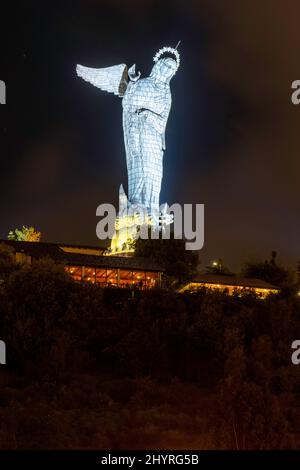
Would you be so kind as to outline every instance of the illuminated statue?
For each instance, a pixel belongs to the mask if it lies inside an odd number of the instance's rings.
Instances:
[[[154,58],[155,63],[149,76],[145,78],[140,78],[140,72],[136,73],[134,65],[128,69],[126,65],[122,64],[106,68],[94,69],[77,64],[77,75],[99,88],[112,93],[122,98],[123,112],[123,126],[128,176],[128,201],[122,187],[121,192],[123,204],[133,207],[143,207],[149,216],[154,218],[158,224],[159,200],[163,170],[163,154],[166,147],[165,142],[165,131],[171,105],[170,81],[180,65],[180,59],[177,48],[165,47],[158,51]]]

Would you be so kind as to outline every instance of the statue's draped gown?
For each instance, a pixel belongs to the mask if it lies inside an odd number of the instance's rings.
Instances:
[[[171,105],[171,96],[169,83],[157,81],[153,75],[135,82],[129,83],[125,94],[123,98],[123,124],[128,176],[128,199],[131,204],[141,204],[147,208],[150,213],[153,208],[158,209],[159,205],[159,199],[163,169],[163,152],[165,149],[165,129]]]
[[[170,48],[163,48],[154,59],[155,63],[149,77],[140,79],[140,74],[135,75],[135,65],[128,69],[124,63],[111,67],[96,69],[77,64],[76,71],[80,77],[97,87],[122,97],[123,113],[123,126],[128,175],[128,200],[131,205],[144,206],[150,215],[159,210],[159,200],[163,169],[163,155],[165,148],[165,130],[171,105],[170,81],[179,66],[178,59],[167,57],[159,58],[162,52],[170,52]],[[176,51],[171,48],[174,55]]]

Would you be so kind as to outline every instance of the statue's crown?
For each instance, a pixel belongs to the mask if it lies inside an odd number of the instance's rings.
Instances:
[[[177,65],[176,67],[176,71],[178,70],[180,63],[180,56],[178,51],[177,48],[169,47],[167,47],[165,46],[158,51],[153,58],[154,62],[156,62],[163,57],[170,57],[170,56],[174,59],[175,59]]]

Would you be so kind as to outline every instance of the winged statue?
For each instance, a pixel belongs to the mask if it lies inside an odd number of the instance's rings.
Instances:
[[[164,47],[157,52],[154,57],[154,65],[149,76],[142,79],[140,72],[136,73],[135,64],[128,69],[126,63],[104,68],[91,68],[77,64],[76,70],[79,77],[104,91],[110,92],[122,98],[123,114],[123,127],[128,177],[128,204],[146,207],[149,215],[159,208],[159,200],[163,171],[163,155],[166,148],[165,141],[165,131],[171,106],[171,100],[170,81],[176,72],[180,64],[180,57],[177,48]]]

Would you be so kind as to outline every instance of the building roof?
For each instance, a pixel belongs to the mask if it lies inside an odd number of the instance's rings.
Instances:
[[[252,278],[244,278],[232,275],[224,275],[210,274],[202,273],[204,274],[199,274],[194,278],[192,282],[202,284],[202,283],[213,284],[219,284],[223,286],[230,286],[254,288],[270,289],[279,290],[279,288],[263,280]]]
[[[103,256],[103,248],[92,246],[85,246],[40,242],[32,242],[5,240],[0,240],[0,242],[10,246],[17,252],[21,252],[36,259],[48,257],[57,262],[63,262],[69,265],[78,265],[103,268],[109,268],[113,269],[118,268],[133,270],[163,271],[162,266],[148,259],[142,258],[119,256]]]

